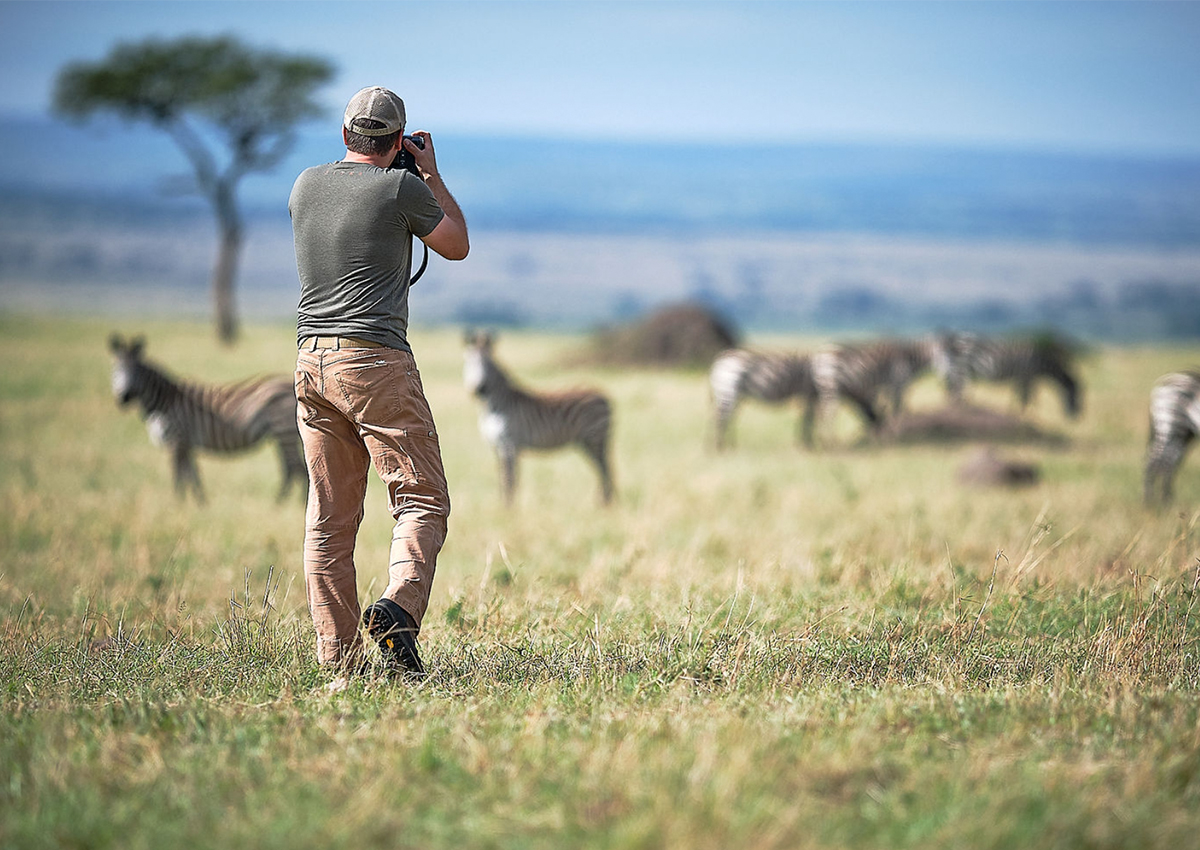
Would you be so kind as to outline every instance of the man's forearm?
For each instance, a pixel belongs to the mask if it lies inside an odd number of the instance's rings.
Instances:
[[[461,210],[440,176],[437,172],[425,175],[425,181],[444,214],[444,219],[425,240],[426,244],[447,259],[457,260],[465,258],[469,251],[469,241],[465,219]]]
[[[439,174],[432,174],[427,177],[425,182],[430,189],[439,205],[445,214],[459,225],[465,234],[467,228],[463,213]]]

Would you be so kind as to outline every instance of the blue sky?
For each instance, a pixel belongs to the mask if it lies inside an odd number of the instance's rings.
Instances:
[[[389,85],[405,97],[413,127],[464,134],[695,140],[715,135],[759,141],[928,142],[1042,149],[1200,155],[1200,3],[1192,2],[741,2],[349,2],[73,2],[0,0],[0,114],[46,111],[55,73],[66,61],[101,59],[115,41],[194,34],[234,33],[252,44],[325,56],[339,68],[338,78],[324,93],[333,121],[352,92],[367,84]]]

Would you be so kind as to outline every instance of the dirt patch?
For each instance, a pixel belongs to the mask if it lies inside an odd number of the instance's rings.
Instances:
[[[960,404],[929,411],[906,412],[888,422],[880,431],[879,438],[881,442],[898,444],[915,443],[953,443],[976,442],[999,443],[1033,443],[1055,445],[1065,445],[1067,441],[1063,435],[1042,429],[1025,420],[983,407],[965,404]]]

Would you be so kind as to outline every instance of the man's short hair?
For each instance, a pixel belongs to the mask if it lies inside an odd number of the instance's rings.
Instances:
[[[347,138],[346,143],[349,150],[359,154],[371,156],[382,156],[395,147],[396,142],[403,130],[380,136],[368,136],[355,132],[352,128],[347,128],[346,133]],[[356,120],[356,125],[368,129],[384,129],[386,125],[382,122],[361,118]]]

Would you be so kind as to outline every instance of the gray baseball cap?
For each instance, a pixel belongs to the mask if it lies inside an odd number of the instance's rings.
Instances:
[[[346,129],[361,135],[374,137],[392,134],[403,130],[406,119],[404,103],[400,97],[390,90],[376,86],[363,88],[351,98],[344,114],[344,125]],[[384,124],[383,129],[363,127],[355,123],[362,119],[369,119]]]

